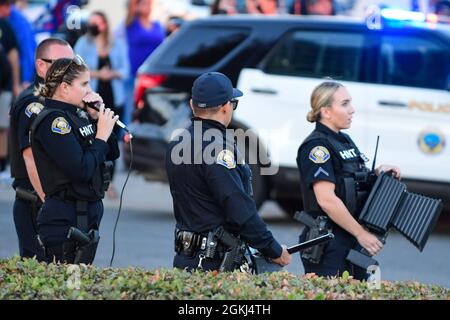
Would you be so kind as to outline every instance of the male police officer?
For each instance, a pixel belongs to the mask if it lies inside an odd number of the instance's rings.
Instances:
[[[14,179],[13,187],[16,191],[16,198],[13,211],[15,225],[19,241],[19,252],[22,257],[31,257],[35,256],[40,260],[44,259],[44,253],[37,239],[36,213],[45,196],[38,176],[29,140],[29,132],[33,119],[44,107],[43,102],[43,98],[34,94],[39,85],[43,82],[48,69],[55,60],[66,57],[71,59],[74,55],[73,50],[67,42],[63,40],[55,38],[50,38],[41,42],[37,48],[35,56],[35,66],[37,75],[34,81],[18,98],[11,109],[10,114],[10,142],[11,174]]]
[[[241,158],[234,142],[234,137],[226,136],[226,128],[230,123],[233,111],[237,106],[237,98],[244,94],[233,87],[230,80],[223,74],[216,72],[210,72],[200,76],[193,84],[190,105],[194,115],[192,126],[184,132],[185,138],[171,141],[166,156],[166,168],[172,196],[176,221],[174,267],[179,268],[230,271],[240,266],[242,250],[245,246],[244,242],[257,249],[274,262],[284,266],[290,263],[291,257],[284,246],[280,246],[259,216],[252,197],[251,172],[249,167]],[[212,135],[216,139],[210,143]],[[236,264],[226,260],[235,260]]]

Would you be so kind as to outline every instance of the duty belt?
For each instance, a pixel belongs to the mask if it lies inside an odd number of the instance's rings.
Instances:
[[[200,250],[205,250],[207,243],[207,235],[199,233],[183,230],[175,229],[175,253],[182,254],[187,256],[192,257]]]

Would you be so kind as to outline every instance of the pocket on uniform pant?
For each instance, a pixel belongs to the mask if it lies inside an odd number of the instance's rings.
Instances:
[[[70,226],[75,225],[76,221],[75,206],[61,200],[52,198],[48,198],[45,202],[42,207],[37,220],[38,224],[38,231],[41,241],[47,246],[58,245],[67,240],[67,234]]]

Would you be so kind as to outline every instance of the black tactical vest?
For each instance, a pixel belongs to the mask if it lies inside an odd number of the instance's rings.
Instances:
[[[85,149],[91,145],[95,138],[96,132],[96,127],[89,120],[87,116],[79,117],[83,114],[78,111],[78,115],[55,109],[44,109],[36,118],[33,123],[30,136],[31,138],[33,153],[38,170],[43,189],[46,195],[50,196],[55,194],[59,194],[63,191],[66,199],[71,200],[97,201],[104,197],[103,180],[103,176],[102,167],[97,168],[94,177],[88,182],[71,181],[68,175],[56,166],[51,158],[47,155],[40,142],[36,141],[33,136],[39,126],[45,118],[51,114],[64,117],[69,123],[73,130],[82,148]]]
[[[18,134],[18,123],[19,115],[23,112],[25,112],[25,108],[32,102],[38,102],[44,105],[44,98],[40,97],[34,96],[35,85],[33,84],[24,91],[19,96],[11,109],[10,114],[9,150],[10,154],[11,170],[11,176],[16,179],[25,179],[31,186],[22,153],[19,147]],[[34,113],[31,117],[35,117]]]
[[[320,131],[314,130],[303,142],[301,147],[312,140],[319,140],[326,141],[326,147],[330,152],[333,165],[336,182],[335,193],[343,202],[352,215],[357,216],[361,210],[367,197],[369,189],[368,182],[370,174],[369,170],[365,165],[367,158],[362,154],[348,135],[341,133],[347,141],[346,143],[342,142],[332,135],[326,134]],[[313,189],[304,185],[304,180],[300,175],[304,208],[305,211],[322,214],[323,212],[317,202]]]

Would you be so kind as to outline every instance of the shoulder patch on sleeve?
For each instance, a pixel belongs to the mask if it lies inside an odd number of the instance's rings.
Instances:
[[[328,150],[328,149],[323,146],[316,146],[310,151],[309,155],[309,159],[313,162],[317,164],[321,164],[327,162],[330,158],[330,154]]]
[[[229,169],[232,169],[236,167],[236,163],[235,158],[233,154],[230,150],[224,149],[226,150],[222,150],[218,155],[216,159],[216,163],[221,165]]]
[[[71,132],[71,127],[67,120],[63,117],[59,117],[54,120],[53,119],[51,130],[52,132],[57,133],[63,135]]]
[[[41,103],[37,102],[31,102],[25,109],[25,113],[29,118],[34,114],[39,114],[44,108],[44,107]]]

